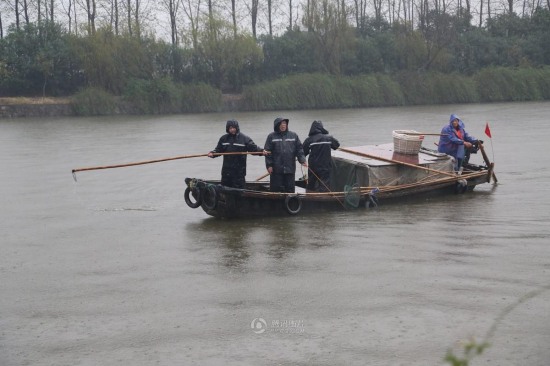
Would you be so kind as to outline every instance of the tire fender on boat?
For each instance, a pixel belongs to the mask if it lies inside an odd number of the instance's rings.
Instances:
[[[217,190],[215,186],[211,184],[207,184],[202,192],[202,203],[203,207],[209,210],[215,210],[217,206],[218,202],[218,194]]]
[[[194,187],[192,191],[190,187],[187,187],[184,194],[185,201],[189,207],[193,208],[197,208],[201,205],[202,201],[201,196],[201,191],[198,187]],[[193,197],[197,200],[194,202],[191,201],[190,195],[191,192],[193,192]]]
[[[461,194],[463,194],[467,192],[468,188],[468,184],[466,180],[464,179],[462,179],[457,181],[455,189],[456,193]]]
[[[287,195],[285,199],[285,208],[288,213],[292,215],[299,213],[302,207],[302,201],[299,196],[295,195]],[[296,206],[297,204],[297,207],[293,209],[291,206]]]

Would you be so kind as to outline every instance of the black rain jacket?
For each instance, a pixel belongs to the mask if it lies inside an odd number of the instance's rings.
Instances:
[[[221,137],[216,147],[212,152],[215,153],[243,152],[262,152],[263,150],[255,144],[251,138],[240,132],[238,121],[234,120],[229,120],[226,124],[226,134]],[[230,174],[236,176],[246,176],[246,170],[247,154],[241,155],[225,155],[223,161],[222,174]],[[237,131],[235,135],[229,134],[229,129],[232,125],[235,127]]]
[[[329,133],[323,126],[321,121],[314,121],[311,126],[308,137],[305,140],[303,146],[305,156],[309,155],[308,164],[312,169],[314,171],[327,171],[331,169],[332,160],[331,157],[331,149],[336,150],[340,145],[339,141],[329,134]]]
[[[266,168],[273,167],[273,174],[294,174],[296,170],[296,157],[301,164],[306,162],[302,144],[297,134],[288,130],[288,119],[279,117],[274,120],[274,132],[271,132],[268,136],[265,143],[264,149],[272,153],[265,157]],[[279,126],[283,121],[287,121],[287,131],[283,132],[279,132]]]

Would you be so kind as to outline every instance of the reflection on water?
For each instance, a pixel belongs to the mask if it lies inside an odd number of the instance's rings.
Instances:
[[[245,220],[220,220],[213,218],[209,218],[196,222],[186,224],[185,229],[188,234],[195,238],[194,244],[202,248],[206,247],[217,252],[220,263],[232,271],[245,272],[253,270],[263,270],[276,273],[287,274],[292,273],[292,253],[298,250],[317,250],[335,245],[339,240],[335,231],[335,223],[342,219],[352,218],[353,212],[345,213],[331,213],[315,215],[314,219],[294,216]]]

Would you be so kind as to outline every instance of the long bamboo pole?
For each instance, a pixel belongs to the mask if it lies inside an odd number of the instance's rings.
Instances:
[[[434,133],[429,133],[415,132],[411,132],[399,131],[400,134],[410,135],[419,136],[423,135],[428,136],[448,136],[448,134]]]
[[[404,162],[397,160],[385,158],[378,156],[373,155],[359,152],[345,148],[339,148],[339,150],[360,156],[387,162],[406,166],[419,169],[428,171],[452,177],[456,177],[456,174],[443,171],[436,170],[426,167],[419,165],[412,164]]]
[[[104,166],[98,166],[82,168],[72,169],[73,176],[76,172],[96,170],[117,168],[149,164],[167,161],[182,159],[208,156],[208,153],[204,154],[185,155],[173,157],[159,159],[144,161],[121,164]],[[214,156],[235,155],[263,155],[263,152],[231,152],[227,153],[213,153]]]

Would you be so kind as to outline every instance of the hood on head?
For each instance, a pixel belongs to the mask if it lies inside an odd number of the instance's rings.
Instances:
[[[237,120],[228,120],[226,124],[226,132],[229,133],[229,128],[231,127],[235,127],[238,133],[240,132],[239,125]]]
[[[455,114],[451,114],[450,116],[449,123],[453,123],[451,122],[455,119],[459,119],[460,120],[458,116]]]
[[[279,117],[277,117],[274,121],[274,130],[275,132],[279,132],[279,125],[284,121],[286,121],[288,128],[289,120],[290,119]]]
[[[464,128],[465,126],[462,120],[455,114],[451,114],[450,116],[449,125],[453,126],[452,125],[453,120],[458,119],[459,123],[458,124],[460,128]]]
[[[318,120],[314,120],[312,124],[309,132],[309,136],[315,135],[318,134],[328,134],[328,132],[323,126],[322,121]]]

